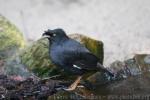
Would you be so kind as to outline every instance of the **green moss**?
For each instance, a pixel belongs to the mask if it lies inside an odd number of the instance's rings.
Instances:
[[[0,15],[0,57],[1,59],[9,57],[8,56],[8,54],[7,54],[10,50],[12,51],[16,51],[16,50],[24,47],[25,45],[25,44],[22,33],[14,26],[16,25],[11,24],[7,19]]]
[[[100,59],[100,63],[104,64],[103,63],[104,54],[103,49],[103,43],[99,41],[97,41],[93,39],[91,39],[87,37],[83,37],[82,41],[86,48],[87,47],[94,55],[95,53],[95,57],[96,56]]]
[[[56,67],[51,63],[50,59],[49,61],[48,47],[48,43],[47,39],[41,39],[39,40],[34,43],[33,44],[33,45],[25,49],[20,56],[23,64],[25,64],[28,68],[28,69],[32,71],[39,76],[43,77],[44,76],[49,76],[50,71],[52,76],[55,73],[51,71]]]

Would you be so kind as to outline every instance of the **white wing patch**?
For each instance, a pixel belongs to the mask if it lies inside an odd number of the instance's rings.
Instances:
[[[76,65],[73,65],[73,67],[80,69],[82,69]]]

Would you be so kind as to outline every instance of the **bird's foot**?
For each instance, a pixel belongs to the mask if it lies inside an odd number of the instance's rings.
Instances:
[[[75,82],[74,83],[69,86],[70,87],[63,89],[67,91],[71,91],[75,90],[78,84],[79,83]]]
[[[69,86],[68,88],[64,88],[65,91],[71,91],[75,90],[80,81],[82,77],[83,76],[79,76],[74,83]]]
[[[68,91],[72,91],[76,89],[76,87],[74,86],[70,86],[72,87],[64,88],[63,89],[63,90]]]
[[[76,89],[77,88],[84,88],[84,86],[83,85],[79,85],[75,88],[70,87],[66,88],[64,87],[60,89],[67,91],[72,91]]]

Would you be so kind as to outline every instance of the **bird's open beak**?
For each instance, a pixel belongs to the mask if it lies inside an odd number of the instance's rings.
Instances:
[[[50,36],[45,34],[43,34],[42,37],[45,38],[50,38]]]
[[[49,32],[45,31],[42,35],[43,38],[51,38],[51,36]]]

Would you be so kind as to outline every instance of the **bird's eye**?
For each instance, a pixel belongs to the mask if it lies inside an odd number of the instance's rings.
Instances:
[[[56,34],[53,34],[53,36],[56,36]]]

